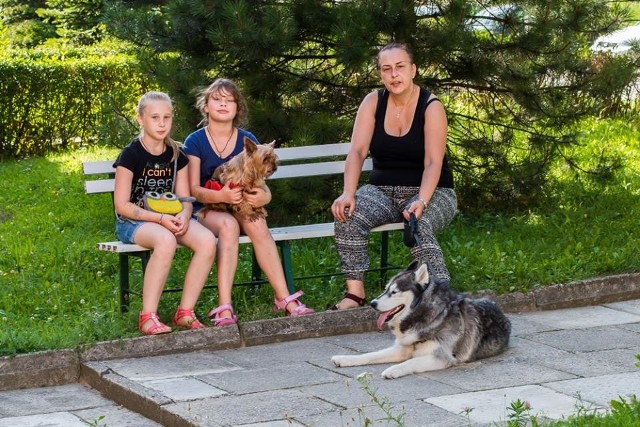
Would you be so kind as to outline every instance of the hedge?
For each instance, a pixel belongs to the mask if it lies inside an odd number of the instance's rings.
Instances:
[[[131,121],[137,98],[153,85],[139,70],[136,58],[131,55],[93,50],[76,51],[66,54],[58,50],[49,54],[31,51],[5,52],[0,55],[0,158],[17,158],[42,154],[97,142],[120,145],[131,136]]]

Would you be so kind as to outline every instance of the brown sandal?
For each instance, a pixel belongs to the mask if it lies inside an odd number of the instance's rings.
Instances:
[[[357,303],[358,307],[362,307],[367,304],[367,300],[366,299],[350,293],[346,293],[344,297],[344,299],[349,299]],[[334,305],[328,308],[328,310],[335,311],[340,310],[337,304]]]

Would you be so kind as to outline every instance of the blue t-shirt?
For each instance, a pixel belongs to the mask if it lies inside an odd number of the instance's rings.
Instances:
[[[204,187],[205,182],[210,179],[215,169],[219,166],[227,162],[236,155],[241,153],[244,148],[244,138],[247,137],[259,145],[259,140],[250,132],[238,127],[237,137],[234,148],[229,156],[222,158],[214,151],[209,142],[204,128],[200,128],[187,136],[184,142],[183,150],[185,154],[200,158],[200,185]],[[200,202],[194,202],[194,212],[202,207]]]

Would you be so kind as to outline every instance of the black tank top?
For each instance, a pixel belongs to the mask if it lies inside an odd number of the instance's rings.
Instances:
[[[424,169],[424,158],[425,154],[424,145],[424,117],[426,109],[429,103],[437,100],[437,97],[429,101],[430,91],[420,87],[419,97],[410,130],[404,135],[399,137],[387,134],[384,128],[384,120],[389,98],[389,92],[385,89],[379,90],[375,118],[375,125],[370,147],[370,151],[373,163],[373,168],[369,175],[369,183],[376,185],[399,186],[420,186]],[[447,157],[445,153],[437,187],[453,188],[453,176],[448,164]]]

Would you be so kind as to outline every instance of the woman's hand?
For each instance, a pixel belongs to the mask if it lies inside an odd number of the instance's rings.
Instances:
[[[412,202],[402,213],[406,221],[409,221],[411,213],[415,213],[414,214],[418,220],[422,217],[425,209],[425,205],[421,199],[419,199]]]
[[[336,199],[333,203],[331,208],[334,218],[340,221],[346,221],[346,219],[352,215],[355,208],[355,196],[348,194],[344,193]]]

